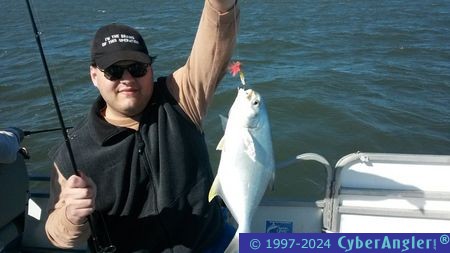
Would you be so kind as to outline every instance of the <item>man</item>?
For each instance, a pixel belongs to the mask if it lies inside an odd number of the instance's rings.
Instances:
[[[24,133],[20,128],[10,127],[0,131],[0,164],[7,164],[12,163],[16,160],[18,152],[20,149],[20,144],[24,137]]]
[[[96,33],[91,50],[92,64],[90,68],[90,76],[101,95],[94,104],[89,114],[70,134],[71,143],[75,159],[79,168],[79,176],[74,175],[66,147],[62,144],[54,154],[54,168],[52,178],[49,216],[46,225],[47,236],[57,247],[70,248],[79,245],[95,234],[110,242],[117,248],[117,252],[219,252],[218,244],[224,236],[223,219],[218,202],[207,203],[207,195],[213,178],[202,128],[202,120],[211,101],[216,87],[226,71],[234,46],[239,12],[234,0],[206,0],[198,30],[190,56],[185,65],[168,76],[153,82],[152,59],[140,34],[128,26],[113,24],[102,27]],[[91,231],[87,217],[93,217],[94,229],[102,231]]]

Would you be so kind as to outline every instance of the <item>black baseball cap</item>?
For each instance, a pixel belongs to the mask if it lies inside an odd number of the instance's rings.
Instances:
[[[91,63],[97,65],[100,69],[105,69],[117,62],[127,60],[145,63],[151,63],[151,58],[149,55],[147,48],[143,39],[139,32],[133,28],[122,24],[113,23],[102,27],[97,30],[91,48]]]

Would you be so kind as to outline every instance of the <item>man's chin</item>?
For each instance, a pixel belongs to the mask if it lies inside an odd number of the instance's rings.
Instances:
[[[145,108],[145,106],[132,106],[130,107],[124,108],[123,113],[125,115],[129,117],[132,117],[139,116]]]

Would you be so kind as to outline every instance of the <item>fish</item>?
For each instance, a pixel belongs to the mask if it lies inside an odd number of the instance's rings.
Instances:
[[[225,251],[227,253],[234,253],[239,251],[239,233],[250,233],[252,218],[262,199],[269,184],[273,184],[275,177],[275,166],[270,125],[269,119],[266,107],[262,97],[259,93],[251,89],[245,89],[240,87],[237,96],[230,109],[226,123],[224,135],[216,148],[221,151],[221,155],[217,173],[210,189],[208,197],[209,201],[218,196],[222,199],[231,214],[238,225],[237,230],[232,240]]]

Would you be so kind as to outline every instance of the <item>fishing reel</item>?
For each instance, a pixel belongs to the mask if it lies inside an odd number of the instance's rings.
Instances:
[[[91,251],[97,253],[113,253],[117,251],[117,248],[113,245],[107,228],[102,214],[98,211],[94,211],[88,218],[89,223],[91,231],[91,235],[88,241],[88,246]]]
[[[100,242],[99,243],[98,238],[92,238],[88,240],[88,246],[91,252],[96,253],[115,253],[117,249],[116,248],[116,247],[109,242],[108,244],[110,245],[106,246],[102,246]]]
[[[114,245],[110,245],[104,248],[102,248],[98,251],[96,252],[101,253],[112,253],[116,252],[116,247]]]

